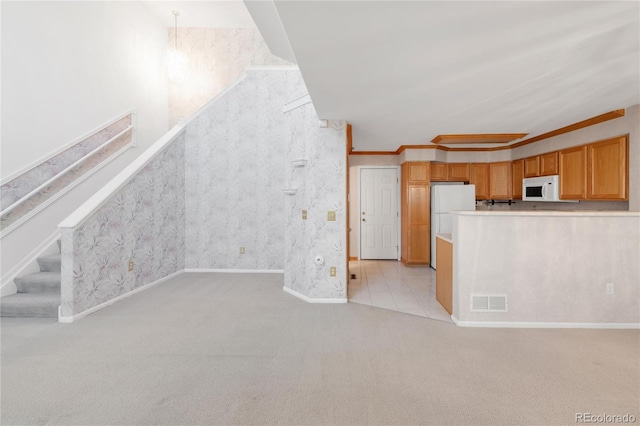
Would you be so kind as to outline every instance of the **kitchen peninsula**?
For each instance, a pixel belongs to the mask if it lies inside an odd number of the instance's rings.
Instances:
[[[500,327],[543,327],[640,328],[640,212],[584,211],[460,211],[453,213],[453,285],[452,318],[459,326]]]

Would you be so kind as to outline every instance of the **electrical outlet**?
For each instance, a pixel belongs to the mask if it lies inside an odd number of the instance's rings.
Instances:
[[[133,271],[134,267],[134,261],[132,260],[131,259],[128,263],[128,270],[129,272]]]
[[[334,211],[328,211],[327,216],[327,221],[336,221],[336,212]]]
[[[242,246],[240,248],[240,254],[245,254],[245,248],[246,247]]]
[[[336,275],[336,267],[330,267],[330,275],[331,277],[335,277]]]
[[[607,283],[606,286],[606,291],[608,295],[613,295],[615,291],[614,284],[612,283]]]
[[[302,218],[303,220],[307,220],[307,210],[302,210]]]

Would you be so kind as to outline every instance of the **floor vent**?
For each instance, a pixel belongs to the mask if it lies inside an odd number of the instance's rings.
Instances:
[[[485,295],[471,294],[471,312],[507,312],[507,295]]]

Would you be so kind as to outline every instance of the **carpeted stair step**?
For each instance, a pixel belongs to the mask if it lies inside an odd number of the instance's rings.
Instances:
[[[39,272],[14,279],[18,293],[56,293],[59,299],[60,296],[61,284],[61,276],[60,272]]]
[[[61,302],[59,293],[18,293],[0,298],[0,312],[2,317],[29,317],[54,318],[58,318],[58,308]]]
[[[61,272],[61,254],[60,253],[52,255],[43,256],[36,259],[40,267],[40,271],[45,272]]]

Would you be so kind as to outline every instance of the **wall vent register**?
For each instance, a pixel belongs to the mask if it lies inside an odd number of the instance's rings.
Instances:
[[[507,312],[507,295],[485,295],[471,294],[471,312]]]

